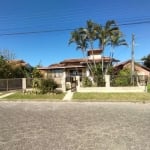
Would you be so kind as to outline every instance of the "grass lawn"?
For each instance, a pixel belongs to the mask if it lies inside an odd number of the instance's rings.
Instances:
[[[73,101],[86,102],[150,102],[150,93],[82,93],[76,92],[73,97]]]
[[[25,94],[21,92],[16,92],[16,93],[6,97],[0,100],[4,100],[4,99],[8,101],[10,100],[11,101],[22,101],[26,100],[31,101],[29,100],[44,101],[62,101],[62,100],[65,95],[65,93],[59,94],[54,95],[56,94],[43,94],[45,95],[41,94],[36,94],[38,95],[32,94]]]
[[[147,86],[147,90],[150,94],[150,82]]]

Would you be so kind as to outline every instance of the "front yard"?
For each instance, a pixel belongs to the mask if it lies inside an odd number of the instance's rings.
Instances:
[[[140,102],[144,103],[146,102],[150,102],[150,93],[98,93],[94,92],[84,93],[75,92],[73,95],[73,99],[68,101],[75,102]],[[14,92],[14,94],[8,96],[0,99],[2,102],[3,100],[10,101],[46,101],[55,102],[59,102],[63,101],[63,99],[66,93],[56,94],[25,94],[20,91],[16,91],[18,92]],[[6,94],[5,92],[4,94]]]
[[[73,101],[86,102],[84,101],[89,102],[150,102],[150,93],[82,93],[76,92],[73,97]]]
[[[24,101],[26,100],[31,101],[29,100],[34,101],[61,101],[65,95],[65,93],[57,94],[36,94],[38,95],[34,94],[25,94],[22,92],[17,92],[13,94],[2,99],[0,100],[4,100],[17,101]]]

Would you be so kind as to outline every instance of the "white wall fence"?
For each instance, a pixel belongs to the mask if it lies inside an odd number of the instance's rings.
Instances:
[[[110,84],[110,77],[111,76],[107,75],[105,77],[105,87],[82,87],[81,84],[80,80],[80,76],[77,76],[75,77],[76,83],[75,91],[80,92],[147,92],[147,87],[146,85],[140,86],[141,85],[136,86],[120,87],[111,87]],[[0,91],[17,90],[24,90],[28,88],[32,88],[32,80],[34,79],[19,78],[21,79],[0,79]],[[61,89],[64,93],[67,89],[66,77],[65,76],[60,80],[61,82]]]
[[[94,92],[98,93],[96,92],[103,93],[117,93],[115,92],[120,93],[125,93],[136,92],[134,93],[139,92],[147,92],[147,87],[145,86],[136,86],[132,87],[81,87],[77,88],[77,92],[83,92],[85,93]]]
[[[83,87],[81,86],[80,77],[78,76],[76,76],[76,80],[77,84],[76,89],[77,92],[113,92],[111,93],[118,92],[122,93],[127,92],[125,93],[132,92],[147,92],[147,87],[146,85],[142,85],[142,86],[138,84],[137,86],[127,86],[121,87],[123,86],[114,87],[110,86],[110,75],[105,75],[105,87]],[[64,83],[63,90],[64,92],[66,88]]]

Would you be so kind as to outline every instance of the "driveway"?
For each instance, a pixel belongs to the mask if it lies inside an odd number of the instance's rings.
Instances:
[[[55,103],[51,102],[0,102],[0,150],[150,150],[150,104],[118,103],[87,103],[59,102]]]

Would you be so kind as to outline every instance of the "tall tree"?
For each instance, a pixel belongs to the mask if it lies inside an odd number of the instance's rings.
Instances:
[[[121,31],[119,30],[117,31],[112,32],[111,37],[110,35],[111,40],[110,38],[110,44],[112,48],[111,57],[112,59],[114,55],[114,51],[115,47],[122,46],[128,46],[127,42],[126,41],[123,37],[123,35]]]
[[[144,61],[144,65],[149,68],[150,68],[150,54],[149,54],[141,59]]]
[[[111,36],[113,35],[115,38],[115,34],[113,33],[119,32],[119,29],[115,21],[113,20],[108,20],[105,24],[104,26],[97,24],[97,26],[95,26],[95,29],[97,33],[97,37],[96,37],[99,42],[99,48],[102,49],[102,71],[104,74],[103,70],[104,72],[104,65],[103,54],[106,46],[110,44],[111,42]]]
[[[111,55],[110,55],[112,60],[111,61],[111,65],[112,63],[112,62],[114,55],[114,49],[119,46],[128,46],[128,45],[126,41],[123,37],[123,35],[121,31],[120,30],[116,30],[112,32],[110,38],[110,42],[107,44],[111,45],[112,48]]]
[[[78,28],[80,29],[77,29],[72,32],[71,33],[71,37],[69,41],[69,44],[74,43],[76,44],[76,49],[80,49],[82,52],[83,56],[86,61],[88,67],[91,73],[92,71],[91,67],[86,56],[88,45],[87,38],[88,40],[87,30],[83,28]]]
[[[96,39],[96,33],[97,33],[95,29],[95,26],[98,25],[91,20],[88,20],[86,24],[86,28],[85,28],[87,36],[87,40],[89,43],[90,48],[92,51],[93,61],[95,69],[97,69],[97,68],[94,57],[93,52],[94,49],[93,44]]]
[[[11,78],[12,76],[12,69],[10,65],[8,63],[6,59],[2,56],[0,56],[0,78],[2,79]]]
[[[77,45],[77,49],[81,49],[83,53],[85,53],[89,47],[93,50],[93,43],[98,40],[99,42],[99,47],[102,51],[102,72],[104,75],[104,64],[103,55],[105,48],[108,45],[112,45],[110,46],[114,47],[126,44],[125,43],[125,40],[121,37],[123,37],[119,28],[114,20],[108,20],[103,27],[101,24],[94,23],[94,22],[90,20],[88,21],[87,22],[86,27],[77,29],[71,33],[71,38],[69,42],[70,43],[74,43]],[[96,66],[95,64],[94,57],[93,58],[94,66]],[[84,55],[85,57],[85,54]],[[96,67],[95,68],[96,70]]]
[[[11,51],[7,49],[2,49],[4,50],[0,50],[0,56],[2,56],[7,60],[11,60],[15,59],[15,54]]]
[[[32,67],[24,66],[20,64],[16,65],[12,63],[9,62],[11,61],[9,61],[2,56],[0,56],[0,77],[1,79],[12,78],[22,78],[27,77],[25,78],[30,77],[31,77]]]

